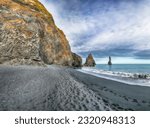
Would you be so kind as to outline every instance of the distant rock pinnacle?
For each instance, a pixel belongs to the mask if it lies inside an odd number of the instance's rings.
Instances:
[[[111,59],[110,55],[109,58],[108,65],[112,65]]]

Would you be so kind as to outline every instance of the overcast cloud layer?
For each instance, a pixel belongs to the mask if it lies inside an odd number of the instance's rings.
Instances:
[[[141,59],[150,59],[150,0],[40,0],[45,6],[52,14],[54,18],[56,25],[63,30],[67,37],[70,43],[71,47],[74,52],[78,53],[84,57],[91,51],[95,57],[104,57],[109,55],[119,57],[131,57]]]

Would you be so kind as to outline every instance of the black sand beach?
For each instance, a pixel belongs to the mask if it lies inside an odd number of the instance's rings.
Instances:
[[[86,111],[115,110],[127,111],[134,110],[150,110],[150,87],[139,86],[133,85],[129,85],[113,81],[100,78],[90,75],[79,72],[74,69],[67,68],[63,67],[53,66],[49,66],[48,68],[36,67],[30,67],[24,66],[18,67],[0,66],[0,111],[6,110],[7,111],[16,110],[21,111],[19,110],[34,111],[50,111],[54,110],[61,111],[68,111],[75,110],[82,111],[80,110]]]

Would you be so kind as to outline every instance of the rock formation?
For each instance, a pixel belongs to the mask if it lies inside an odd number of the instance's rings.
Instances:
[[[72,53],[73,59],[73,61],[72,66],[75,67],[81,67],[82,65],[82,58],[78,55],[74,53]]]
[[[90,53],[86,59],[86,61],[84,65],[84,66],[93,67],[96,65],[95,60],[93,58],[92,54]]]
[[[108,65],[112,65],[111,59],[110,55],[109,58]]]
[[[71,51],[69,44],[64,34],[55,24],[52,16],[38,0],[0,0],[0,64],[14,64],[12,65],[19,64],[44,65],[44,63],[49,64],[57,64],[71,66],[75,63],[74,62],[73,58],[75,58]]]

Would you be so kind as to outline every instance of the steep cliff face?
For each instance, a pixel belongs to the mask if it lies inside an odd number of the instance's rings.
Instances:
[[[90,53],[86,59],[86,61],[84,65],[84,66],[93,67],[96,65],[95,61],[91,53]]]
[[[38,0],[0,0],[0,64],[41,64],[41,65],[45,63],[48,64],[58,64],[71,66],[73,62],[73,58],[71,50],[68,42],[64,34],[55,24],[52,16]]]

